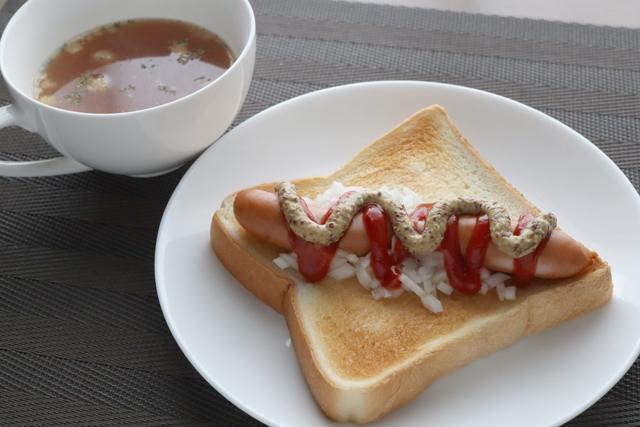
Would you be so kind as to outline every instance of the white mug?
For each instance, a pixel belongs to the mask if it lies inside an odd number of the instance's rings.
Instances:
[[[63,155],[52,159],[24,162],[0,161],[0,176],[43,176],[73,173],[93,169],[116,174],[135,176],[155,176],[172,171],[198,155],[226,131],[238,113],[247,95],[255,63],[255,19],[248,0],[29,0],[10,20],[0,40],[0,67],[14,104],[0,108],[0,128],[15,125],[37,133]],[[33,98],[33,88],[36,75],[45,61],[67,41],[81,34],[110,23],[137,18],[161,18],[181,20],[207,28],[222,38],[236,56],[236,60],[228,70],[210,84],[187,96],[166,104],[138,111],[110,114],[97,114],[73,112],[46,105]]]

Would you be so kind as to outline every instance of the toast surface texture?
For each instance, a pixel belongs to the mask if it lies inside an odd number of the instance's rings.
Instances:
[[[300,365],[316,402],[329,419],[341,422],[365,423],[376,420],[414,398],[435,380],[487,354],[510,345],[525,335],[542,331],[577,317],[603,305],[611,298],[612,288],[610,267],[595,254],[590,268],[578,276],[559,280],[535,280],[527,289],[518,289],[516,300],[500,302],[494,290],[483,295],[465,295],[455,291],[451,296],[439,295],[444,311],[436,315],[422,306],[420,299],[407,292],[395,299],[376,300],[353,278],[338,282],[327,277],[317,284],[306,283],[296,271],[279,269],[273,262],[282,250],[261,241],[244,230],[232,215],[235,193],[228,196],[214,215],[211,228],[211,244],[222,263],[241,284],[262,301],[285,316]],[[454,196],[470,196],[500,202],[514,219],[527,212],[536,213],[540,211],[496,172],[462,136],[440,106],[432,106],[417,113],[365,148],[341,168],[326,177],[312,177],[292,181],[300,194],[312,198],[328,189],[334,180],[350,186],[378,189],[385,185],[400,188],[407,187],[419,194],[426,203]],[[275,182],[253,187],[273,192]]]

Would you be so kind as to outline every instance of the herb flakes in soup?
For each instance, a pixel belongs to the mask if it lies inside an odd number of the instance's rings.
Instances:
[[[67,110],[90,113],[119,113],[144,109],[164,104],[193,93],[216,79],[230,67],[234,60],[233,54],[224,41],[207,29],[182,21],[163,19],[141,19],[119,22],[103,26],[66,42],[54,56],[45,61],[34,85],[34,98],[49,105]]]

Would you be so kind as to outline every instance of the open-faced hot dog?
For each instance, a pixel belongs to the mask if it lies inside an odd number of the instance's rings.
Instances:
[[[251,293],[285,317],[301,369],[320,408],[333,421],[363,423],[373,421],[405,404],[440,377],[494,351],[500,350],[526,335],[541,332],[601,307],[612,297],[611,269],[601,258],[558,230],[555,215],[541,211],[501,176],[460,134],[441,107],[433,106],[420,111],[366,147],[330,175],[259,184],[252,189],[267,190],[229,193],[211,220],[211,245],[223,266]],[[308,278],[305,264],[325,263],[325,254],[333,255],[328,273],[317,281]],[[488,234],[493,245],[487,245],[482,264],[473,248],[484,247]],[[379,218],[380,232],[369,233],[372,217]],[[531,264],[539,278],[520,280],[531,272]],[[313,206],[332,207],[330,216]],[[392,262],[380,261],[386,253]],[[537,264],[528,262],[540,254]],[[311,215],[304,210],[307,202]]]

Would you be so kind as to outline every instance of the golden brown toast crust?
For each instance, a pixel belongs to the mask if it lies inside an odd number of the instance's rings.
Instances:
[[[211,227],[211,244],[224,266],[254,295],[286,317],[300,365],[316,401],[328,417],[337,421],[369,422],[382,416],[418,395],[434,380],[484,355],[510,345],[524,335],[544,330],[579,316],[604,304],[611,298],[612,288],[610,267],[596,256],[590,269],[576,277],[560,280],[536,280],[527,290],[519,290],[516,301],[500,302],[494,292],[471,296],[456,293],[440,297],[444,307],[443,313],[434,314],[424,308],[418,299],[407,293],[394,300],[375,300],[353,279],[337,282],[327,279],[315,285],[303,283],[298,273],[280,269],[271,262],[281,251],[259,241],[241,228],[232,215],[233,194],[226,198],[220,210],[215,213]],[[375,189],[385,185],[410,188],[420,194],[425,201],[435,201],[455,195],[480,197],[502,203],[512,217],[538,210],[507,182],[466,142],[441,108],[433,106],[418,113],[364,149],[345,165],[327,177],[313,177],[294,181],[300,194],[312,197],[325,190],[334,182]],[[274,182],[255,187],[272,191]]]

